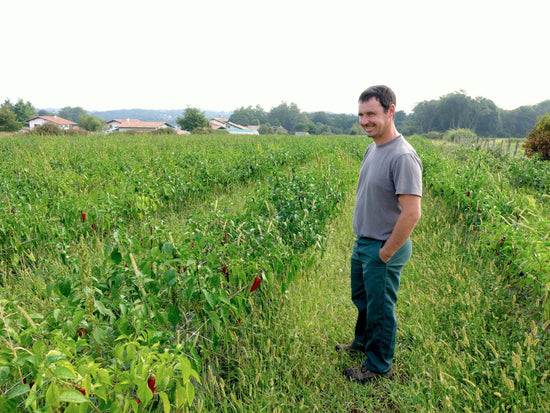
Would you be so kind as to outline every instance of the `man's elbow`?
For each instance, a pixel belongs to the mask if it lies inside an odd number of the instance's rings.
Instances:
[[[411,222],[414,226],[419,221],[422,215],[421,210],[417,209],[419,210],[414,209],[414,210],[409,211],[407,215],[409,222]]]

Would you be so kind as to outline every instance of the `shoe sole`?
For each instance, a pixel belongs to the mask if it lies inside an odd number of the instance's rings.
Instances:
[[[362,349],[352,348],[347,346],[337,345],[336,347],[335,345],[335,350],[337,353],[341,353],[345,352],[350,353],[364,353],[364,349]]]
[[[353,373],[348,371],[348,369],[346,369],[343,373],[345,377],[351,381],[357,382],[361,384],[364,384],[369,382],[373,382],[377,381],[381,379],[386,379],[390,380],[393,376],[393,371],[391,371],[387,373],[377,374],[379,373],[372,373],[372,375],[368,377],[362,378],[353,377]]]

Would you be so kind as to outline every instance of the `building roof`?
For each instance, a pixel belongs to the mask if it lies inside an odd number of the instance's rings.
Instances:
[[[168,123],[160,121],[154,122],[149,122],[132,119],[130,120],[122,120],[117,127],[120,128],[146,129],[155,129],[165,125],[170,126]]]
[[[115,122],[120,124],[121,123],[129,121],[135,121],[139,122],[140,121],[136,119],[132,119],[126,118],[128,119],[113,119],[109,121],[106,122],[106,124],[115,123]]]
[[[55,124],[64,125],[76,125],[78,124],[74,122],[54,115],[55,116],[38,116],[27,120],[24,122],[29,122],[36,119],[42,119]]]
[[[227,129],[247,129],[247,127],[237,124],[228,120],[229,119],[221,118],[212,118],[210,123],[213,130],[214,129],[218,129],[222,128]]]

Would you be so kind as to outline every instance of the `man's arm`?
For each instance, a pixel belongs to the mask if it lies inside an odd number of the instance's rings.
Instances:
[[[383,262],[388,262],[391,258],[404,244],[410,236],[416,224],[421,216],[421,197],[416,195],[399,195],[399,201],[401,208],[401,212],[395,225],[391,235],[379,252],[379,255]]]

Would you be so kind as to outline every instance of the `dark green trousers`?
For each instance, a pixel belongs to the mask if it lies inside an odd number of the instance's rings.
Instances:
[[[412,251],[410,239],[395,253],[388,263],[384,263],[379,256],[379,251],[384,242],[365,238],[356,238],[351,259],[351,290],[352,300],[358,310],[358,315],[355,330],[354,347],[364,347],[367,358],[364,364],[369,370],[380,373],[385,373],[391,370],[391,364],[394,356],[397,324],[395,308],[400,281],[401,270],[410,258]]]

